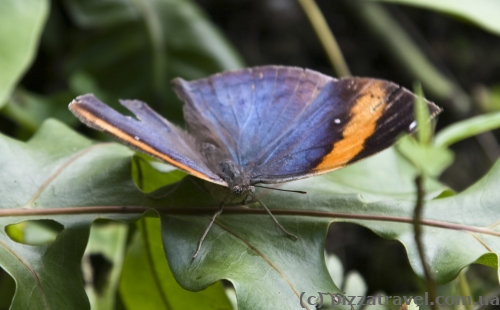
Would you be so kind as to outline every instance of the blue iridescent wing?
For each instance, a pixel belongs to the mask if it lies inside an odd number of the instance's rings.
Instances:
[[[217,74],[204,79],[188,82],[181,79],[174,80],[174,88],[178,95],[185,103],[184,112],[189,131],[200,141],[208,141],[224,149],[228,157],[241,166],[250,174],[253,183],[277,183],[332,171],[374,154],[392,145],[398,136],[404,132],[411,133],[416,128],[413,113],[414,94],[391,82],[367,78],[350,78],[338,80],[313,71],[290,67],[264,66]],[[427,102],[432,117],[441,111],[432,103]]]

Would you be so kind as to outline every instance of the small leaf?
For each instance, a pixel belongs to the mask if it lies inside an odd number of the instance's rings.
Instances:
[[[454,157],[454,153],[445,147],[439,147],[431,145],[423,145],[419,143],[411,136],[404,136],[399,142],[397,148],[414,166],[427,175],[433,177],[439,177],[443,171],[453,163]]]
[[[455,123],[443,129],[437,134],[434,142],[437,147],[446,147],[465,139],[479,134],[488,131],[500,128],[500,112],[494,112],[485,114]]]
[[[2,42],[0,46],[0,107],[2,107],[17,83],[34,58],[40,36],[48,14],[49,8],[49,0],[2,0],[0,3],[0,42]]]

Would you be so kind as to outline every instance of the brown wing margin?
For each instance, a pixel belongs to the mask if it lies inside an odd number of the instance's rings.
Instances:
[[[173,149],[177,146],[171,144],[178,144],[179,148],[187,143],[171,132],[174,130],[179,130],[153,111],[145,104],[135,100],[136,107],[129,105],[125,105],[136,114],[140,114],[141,122],[132,118],[124,116],[100,101],[90,94],[78,97],[70,103],[69,108],[83,123],[90,127],[101,131],[105,131],[133,148],[170,164],[198,178],[224,186],[228,186],[223,180],[208,169],[197,157],[190,152],[181,153]],[[164,134],[162,136],[158,135],[160,131]]]

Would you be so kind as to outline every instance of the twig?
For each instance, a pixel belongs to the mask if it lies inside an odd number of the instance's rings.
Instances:
[[[343,77],[350,76],[351,74],[340,49],[333,34],[330,29],[325,19],[314,0],[298,0],[299,4],[301,5],[304,12],[309,20],[321,43],[338,77]]]
[[[435,302],[436,298],[436,285],[426,260],[424,246],[422,240],[422,225],[421,217],[423,209],[424,203],[424,195],[425,197],[424,188],[422,182],[422,174],[416,177],[415,181],[417,189],[417,200],[414,211],[413,223],[414,225],[414,235],[416,244],[418,249],[419,255],[424,272],[426,280],[426,285],[430,300]],[[430,305],[433,310],[438,310],[436,303]]]

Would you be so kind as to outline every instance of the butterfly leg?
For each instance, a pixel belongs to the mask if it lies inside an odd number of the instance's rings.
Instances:
[[[206,237],[216,218],[216,217],[220,215],[223,211],[224,202],[223,201],[220,205],[219,210],[213,215],[211,220],[208,226],[202,236],[198,244],[198,246],[196,251],[192,259],[195,259],[199,253],[200,250],[203,242]]]
[[[260,201],[257,197],[254,196],[253,198],[265,209],[277,226],[286,234],[292,238],[296,240],[298,240],[298,237],[285,229],[274,216],[264,203]]]

